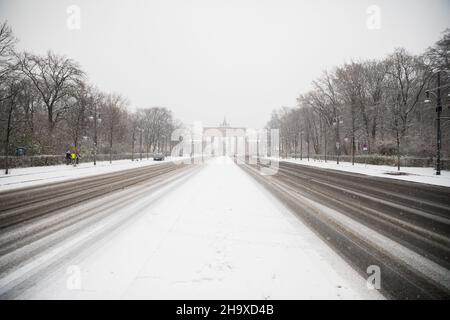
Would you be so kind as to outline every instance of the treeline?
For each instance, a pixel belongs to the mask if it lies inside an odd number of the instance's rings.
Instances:
[[[19,52],[14,48],[17,41],[9,25],[5,22],[0,25],[0,116],[1,154],[5,156],[3,164],[7,168],[7,157],[15,154],[17,147],[25,147],[27,155],[62,155],[67,151],[76,149],[82,156],[94,153],[109,154],[111,160],[113,154],[139,152],[149,153],[156,152],[166,152],[170,150],[170,136],[173,129],[179,125],[174,119],[172,112],[164,107],[142,108],[133,113],[129,111],[127,99],[119,94],[102,92],[88,83],[88,79],[78,63],[69,58],[50,52],[44,55],[38,55],[26,52]]]
[[[436,88],[437,73],[440,69],[441,85],[449,84],[450,66],[450,30],[447,29],[440,40],[421,55],[413,55],[401,48],[397,49],[382,60],[353,61],[323,72],[322,76],[312,82],[312,89],[297,97],[298,106],[294,108],[284,107],[273,112],[267,128],[280,128],[280,155],[291,156],[295,154],[327,156],[373,154],[402,156],[406,155],[418,157],[433,157],[436,153],[436,101],[433,93],[427,97],[426,90]],[[445,118],[442,123],[442,154],[449,157],[450,145],[449,121]],[[442,89],[443,116],[448,114],[448,87]]]

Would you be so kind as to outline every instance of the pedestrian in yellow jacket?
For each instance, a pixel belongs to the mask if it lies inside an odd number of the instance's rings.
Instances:
[[[72,164],[75,166],[76,166],[76,162],[77,154],[74,152],[72,152],[71,155]]]

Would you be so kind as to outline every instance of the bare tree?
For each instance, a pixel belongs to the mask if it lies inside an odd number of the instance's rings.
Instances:
[[[117,94],[107,94],[103,102],[102,108],[103,119],[102,123],[106,131],[109,143],[109,147],[110,163],[112,163],[113,144],[116,138],[123,136],[125,128],[126,114],[125,108],[128,103],[123,97]]]
[[[18,106],[19,97],[23,92],[23,83],[17,73],[13,74],[10,73],[8,79],[3,82],[1,91],[2,97],[0,101],[0,120],[3,128],[3,123],[5,123],[4,130],[4,149],[5,161],[4,165],[5,169],[5,174],[9,174],[9,164],[10,142],[12,133],[19,128],[20,124],[23,120],[23,114]]]
[[[14,48],[17,40],[13,34],[11,27],[8,25],[7,21],[0,24],[0,83],[5,79],[10,71],[10,65],[15,63],[11,60],[14,60]]]
[[[334,127],[335,135],[335,150],[336,154],[340,154],[341,137],[340,136],[340,125],[342,121],[342,104],[337,90],[336,75],[332,73],[325,71],[323,74],[323,76],[312,82],[316,92],[312,95],[323,102],[321,107],[323,110],[322,114],[324,115],[325,109],[330,109],[332,116],[331,123]],[[329,123],[330,119],[327,117],[325,117],[326,123]],[[339,163],[339,156],[337,160]]]
[[[304,130],[308,145],[312,146],[316,154],[322,152],[327,157],[327,144],[337,142],[334,152],[339,156],[341,150],[338,146],[342,145],[344,154],[351,154],[354,163],[356,152],[361,150],[362,142],[368,145],[369,153],[379,153],[385,155],[397,155],[397,163],[400,164],[400,154],[407,152],[418,155],[431,155],[434,119],[429,107],[422,105],[424,90],[433,71],[445,69],[448,59],[448,29],[443,38],[423,56],[412,56],[403,49],[397,49],[383,60],[370,60],[347,63],[327,72],[313,82],[312,89],[297,98],[301,113],[302,129],[295,126],[296,121],[292,121],[297,109],[288,110],[280,109],[272,113],[268,126],[277,125],[280,130],[281,147],[285,155],[296,146],[297,131]],[[334,132],[333,137],[329,136],[329,128]],[[345,143],[341,144],[342,133]],[[450,150],[446,144],[444,150]],[[351,138],[351,145],[347,144]],[[444,83],[449,79],[444,78]],[[434,59],[434,64],[430,63]]]
[[[159,107],[154,107],[152,108],[142,108],[138,110],[139,115],[142,121],[142,126],[144,130],[145,134],[145,139],[147,158],[150,152],[162,151],[168,143],[171,133],[171,128],[173,128],[173,117],[171,112],[167,108]]]
[[[64,119],[67,126],[65,130],[69,135],[72,141],[74,149],[78,149],[79,147],[80,138],[86,133],[88,122],[89,105],[91,94],[88,87],[87,87],[81,82],[78,86],[73,88],[73,93],[68,99],[64,99],[63,103],[66,104],[66,113]]]
[[[431,66],[435,69],[450,71],[450,29],[446,29],[443,33],[442,39],[438,40],[435,45],[429,48],[425,53],[425,58],[427,58],[430,66]]]
[[[25,53],[20,56],[20,66],[22,71],[32,82],[41,96],[43,102],[47,111],[48,129],[52,144],[53,141],[53,135],[56,125],[63,117],[70,105],[63,100],[72,96],[76,87],[85,75],[76,62],[63,56],[57,55],[49,51],[46,56],[42,57],[33,54]]]
[[[400,169],[401,143],[405,137],[410,121],[410,114],[418,104],[419,100],[423,93],[425,85],[427,81],[427,72],[420,58],[410,55],[403,49],[398,49],[388,57],[388,91],[390,107],[389,109],[391,113],[392,117],[391,127],[394,132],[396,141],[398,162],[398,171]]]
[[[98,146],[108,153],[111,162],[114,152],[126,152],[135,143],[137,126],[145,127],[142,117],[128,119],[130,114],[126,109],[127,101],[121,95],[104,93],[92,87],[86,81],[85,75],[78,64],[69,58],[50,52],[44,55],[39,55],[15,51],[14,47],[16,39],[7,23],[0,24],[0,120],[1,152],[7,156],[11,156],[11,146],[24,145],[30,153],[59,152],[68,147],[75,147],[81,150],[89,143],[92,148],[92,142],[88,139],[80,139],[93,131],[94,160]],[[170,146],[170,133],[177,124],[174,121],[171,111],[166,108],[151,108],[148,115],[146,137],[148,151],[166,151]],[[103,146],[96,143],[103,134]]]

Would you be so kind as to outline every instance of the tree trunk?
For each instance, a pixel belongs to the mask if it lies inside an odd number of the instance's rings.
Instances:
[[[112,155],[113,139],[113,128],[111,128],[110,135],[110,165],[112,162]]]
[[[135,131],[133,128],[132,137],[132,153],[131,158],[132,156],[131,160],[134,161],[134,157],[135,141]]]
[[[9,145],[11,130],[11,124],[13,109],[13,102],[11,102],[8,115],[7,128],[6,132],[5,147],[4,145],[5,153],[5,174],[7,175],[9,172],[9,162],[8,164],[9,158]]]
[[[396,132],[397,151],[397,168],[399,172],[400,170],[400,136],[398,130]]]
[[[354,165],[355,157],[355,148],[356,150],[355,143],[355,130],[356,132],[355,125],[355,107],[353,103],[352,105],[351,111],[352,129],[352,165]]]
[[[327,161],[327,130],[326,125],[325,123],[324,130],[324,160],[326,164]]]
[[[298,134],[295,134],[294,141],[294,159],[298,159],[297,158],[298,144],[297,135]]]
[[[339,121],[340,121],[339,118],[336,118],[336,135],[335,148],[337,157],[336,159],[336,163],[339,164],[340,150],[340,138]]]
[[[352,165],[354,165],[355,155],[355,144],[354,133],[353,131],[352,142]]]

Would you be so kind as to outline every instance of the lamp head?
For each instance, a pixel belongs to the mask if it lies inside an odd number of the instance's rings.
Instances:
[[[424,103],[429,103],[431,102],[430,98],[430,94],[428,89],[426,92],[425,90],[426,98],[424,101]]]

